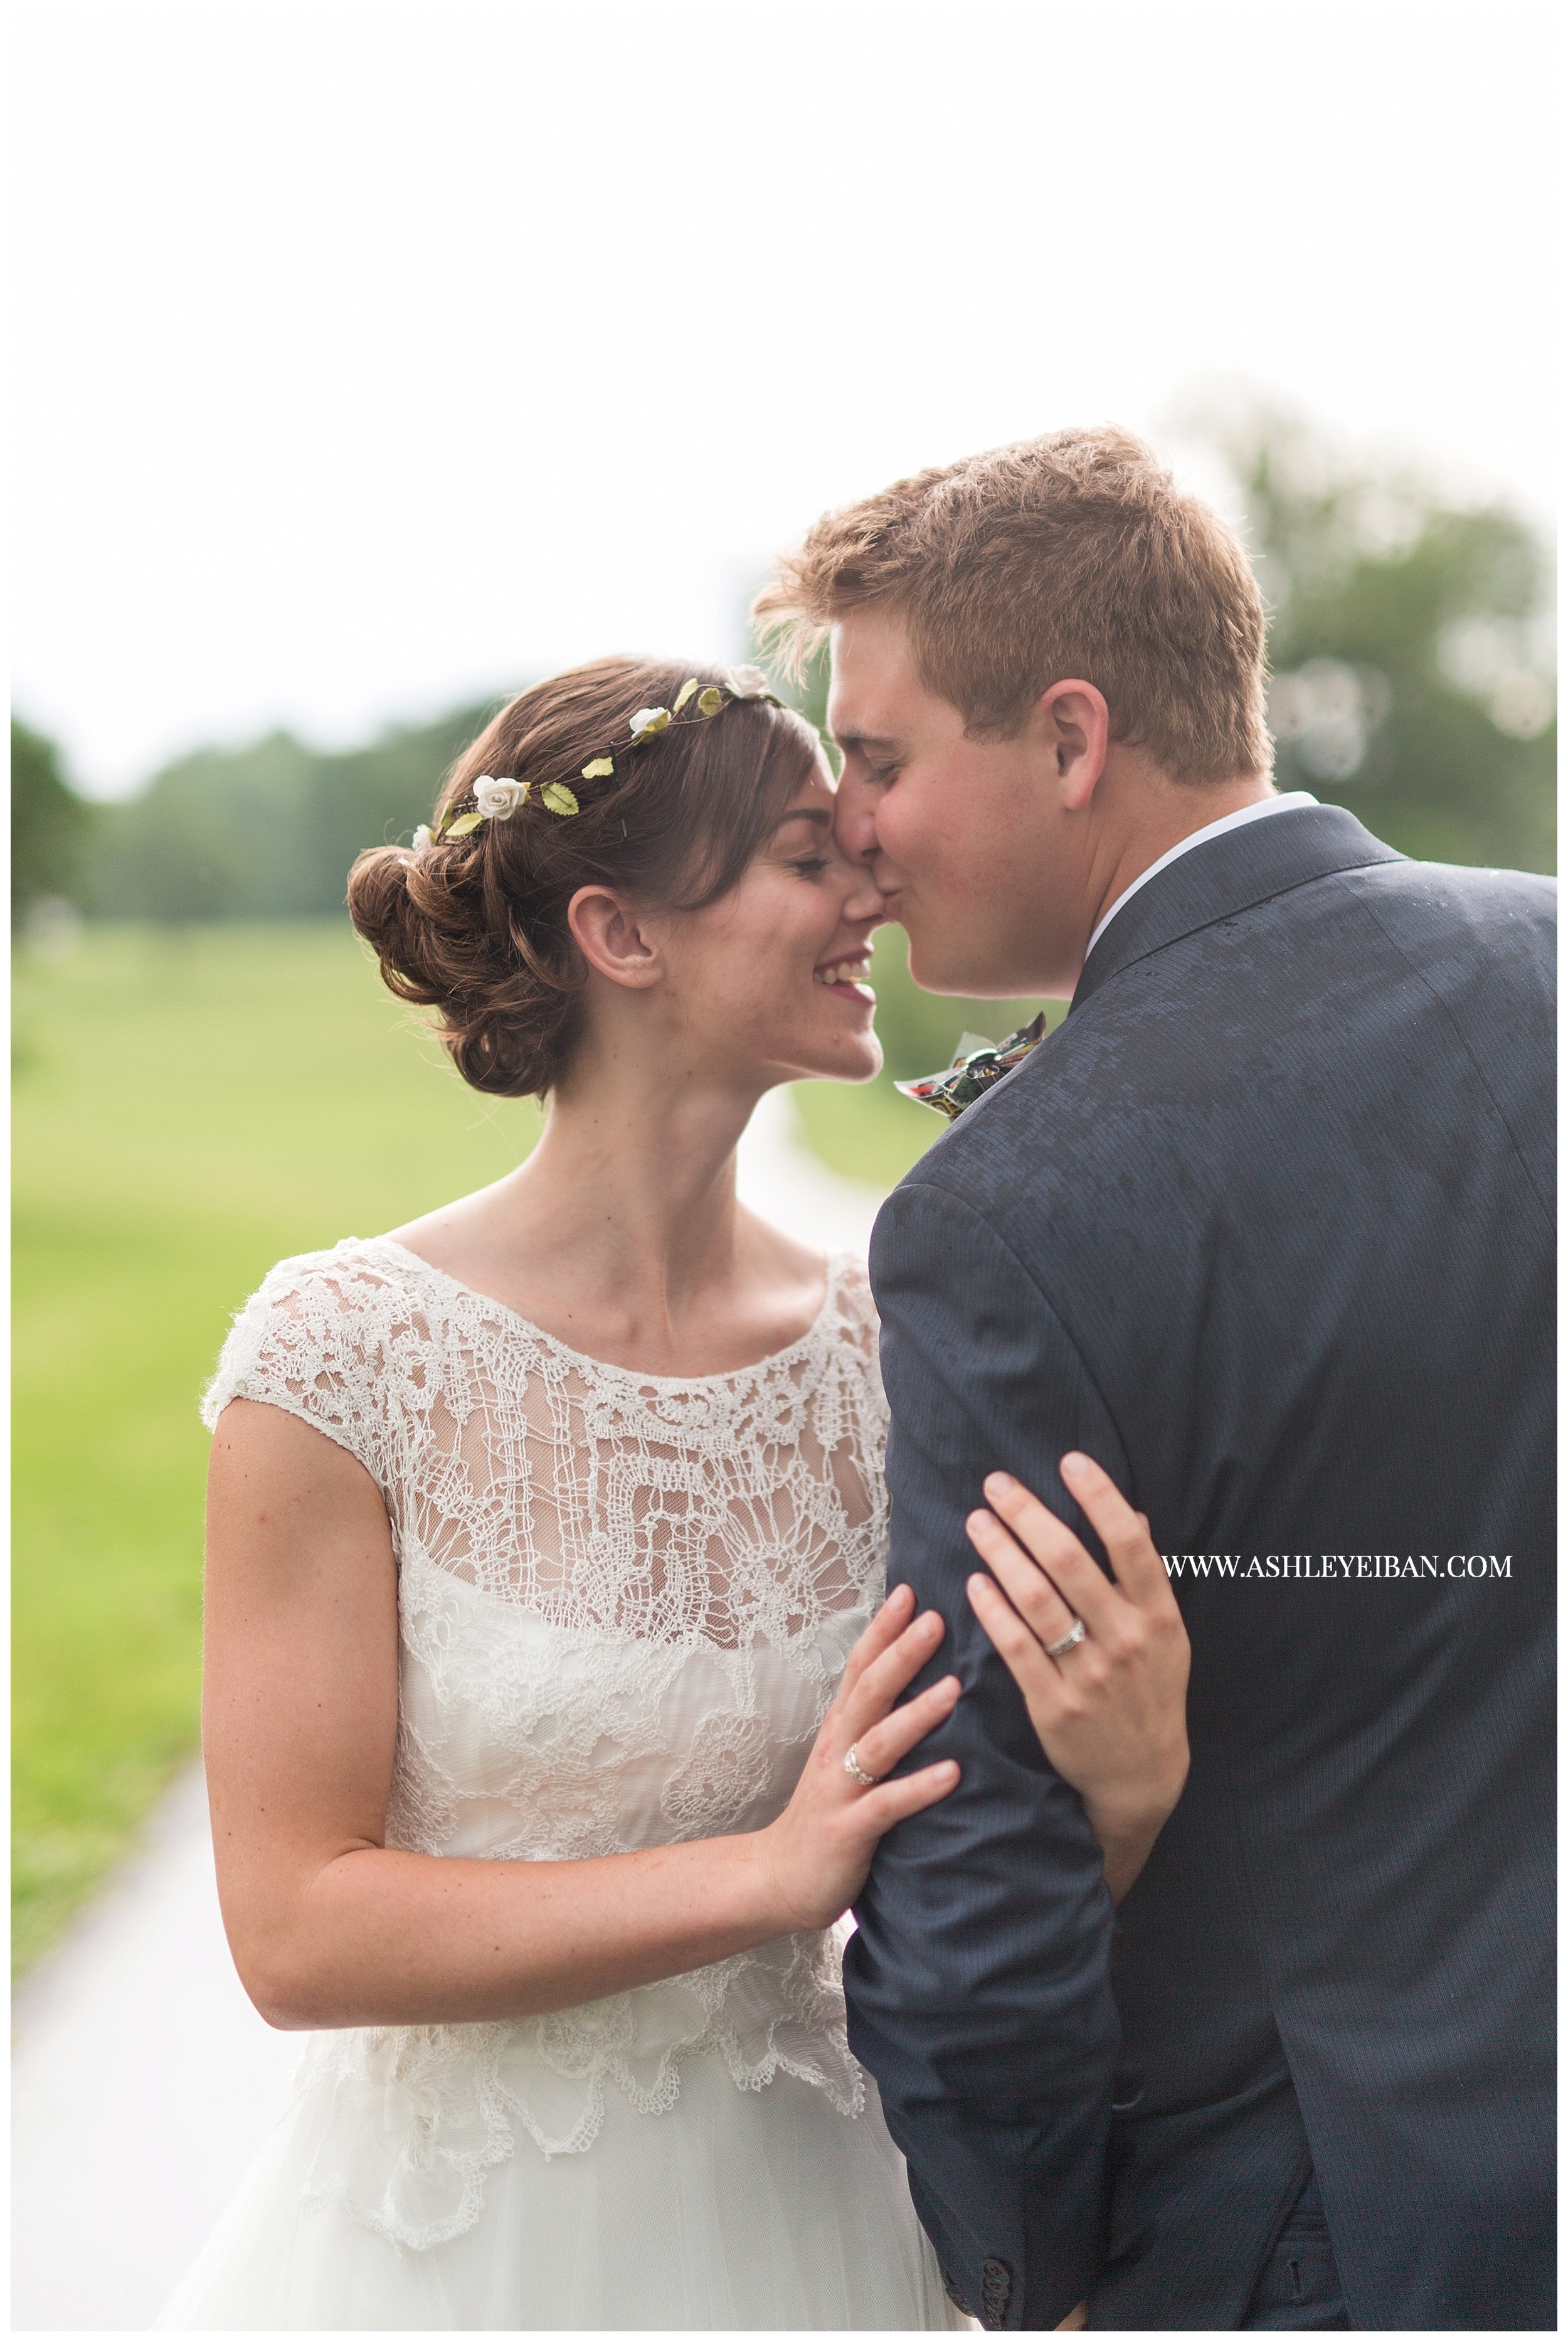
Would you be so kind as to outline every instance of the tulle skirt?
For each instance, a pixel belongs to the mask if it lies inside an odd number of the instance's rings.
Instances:
[[[600,2133],[587,2152],[544,2157],[524,2137],[510,2160],[489,2171],[476,2223],[444,2243],[419,2251],[385,2240],[340,2206],[305,2200],[322,2108],[310,2090],[284,2118],[202,2254],[155,2324],[158,2330],[954,2330],[971,2325],[946,2299],[934,2254],[912,2211],[902,2159],[889,2137],[872,2085],[859,2117],[842,2115],[822,2091],[781,2070],[763,2089],[738,2089],[719,2056],[701,2055],[685,2064],[679,2099],[662,2114],[639,2114],[612,2089]]]

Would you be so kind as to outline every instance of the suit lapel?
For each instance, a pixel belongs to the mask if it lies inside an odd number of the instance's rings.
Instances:
[[[1295,809],[1248,823],[1189,850],[1147,883],[1114,918],[1085,964],[1070,1006],[1077,1009],[1114,976],[1173,942],[1304,884],[1332,874],[1407,858],[1379,841],[1343,807],[1322,806]]]

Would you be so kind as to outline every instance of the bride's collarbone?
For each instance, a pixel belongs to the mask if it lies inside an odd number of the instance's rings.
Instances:
[[[503,1308],[561,1346],[595,1363],[662,1379],[702,1379],[744,1370],[794,1347],[811,1333],[825,1311],[833,1276],[828,1261],[806,1257],[781,1264],[770,1272],[715,1282],[674,1314],[655,1289],[607,1282],[572,1269],[570,1262],[508,1259],[483,1248],[430,1240],[417,1226],[389,1238],[450,1283]]]

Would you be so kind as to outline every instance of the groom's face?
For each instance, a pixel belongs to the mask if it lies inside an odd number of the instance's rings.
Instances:
[[[884,897],[888,916],[904,926],[909,938],[911,971],[919,986],[933,992],[1001,998],[1071,990],[1084,938],[1071,870],[1064,866],[1055,758],[1035,726],[1011,741],[969,739],[959,709],[928,691],[916,674],[901,618],[874,609],[853,614],[834,627],[828,724],[844,756],[834,828],[843,849],[869,868]]]

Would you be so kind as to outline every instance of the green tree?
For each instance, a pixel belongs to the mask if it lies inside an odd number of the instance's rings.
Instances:
[[[429,815],[443,772],[489,717],[491,705],[457,710],[427,726],[393,728],[364,750],[319,754],[282,731],[239,750],[201,750],[163,769],[135,799],[106,808],[90,876],[89,908],[101,916],[143,917],[172,924],[233,917],[296,917],[332,914],[343,908],[348,870],[357,852],[406,834]]]
[[[74,896],[97,809],[77,796],[64,776],[56,746],[14,717],[11,722],[11,894],[14,911],[46,896]]]
[[[1549,647],[1550,573],[1546,549],[1525,521],[1504,506],[1463,507],[1413,472],[1373,468],[1343,459],[1298,420],[1257,409],[1238,422],[1208,432],[1245,496],[1251,551],[1270,606],[1271,726],[1277,738],[1277,779],[1351,808],[1383,840],[1419,858],[1550,871],[1554,866],[1555,714]]]

